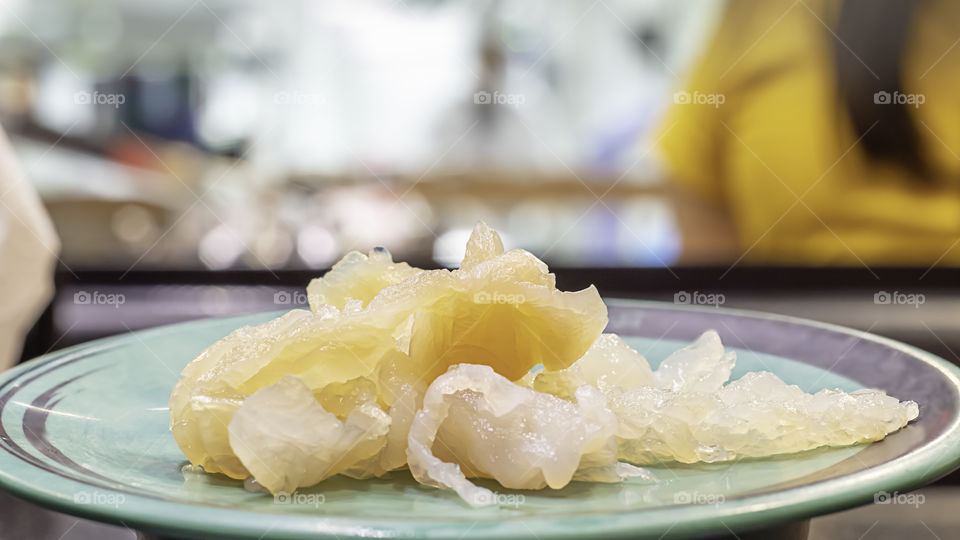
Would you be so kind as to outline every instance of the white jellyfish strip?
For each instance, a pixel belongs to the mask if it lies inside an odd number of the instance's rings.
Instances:
[[[912,401],[901,402],[878,390],[861,390],[850,393],[827,389],[809,395],[797,386],[787,384],[770,372],[752,372],[713,393],[679,393],[656,388],[636,388],[612,399],[610,405],[620,422],[617,434],[620,445],[620,457],[635,463],[648,464],[674,460],[687,463],[724,461],[745,457],[760,457],[804,451],[824,446],[844,446],[878,440],[899,429],[919,415],[918,405]]]
[[[725,351],[716,331],[708,331],[690,345],[671,354],[654,374],[655,386],[640,386],[614,394],[608,393],[609,405],[620,421],[617,432],[620,458],[643,465],[675,460],[686,463],[726,461],[744,457],[761,457],[805,451],[825,446],[843,446],[879,440],[917,418],[919,411],[915,401],[902,402],[878,390],[862,390],[850,393],[827,389],[811,395],[765,371],[751,372],[738,380],[727,383],[736,359],[734,351]]]
[[[636,476],[644,474],[634,468],[618,466],[614,436],[617,425],[616,417],[606,408],[606,400],[598,390],[588,386],[578,389],[574,403],[515,384],[486,366],[465,364],[452,367],[430,385],[410,430],[407,453],[409,468],[420,483],[454,490],[468,503],[475,506],[490,504],[496,500],[490,491],[469,481],[466,476],[493,478],[508,489],[562,488],[574,478],[595,481],[618,481],[624,476]]]
[[[707,331],[691,344],[669,355],[652,374],[643,357],[615,335],[603,334],[584,356],[567,369],[536,374],[532,388],[571,401],[578,388],[587,384],[600,389],[607,399],[607,406],[618,418],[617,438],[620,458],[637,464],[655,464],[671,461],[690,463],[723,461],[746,457],[760,457],[804,451],[824,446],[843,446],[878,440],[899,429],[918,416],[919,411],[916,402],[901,402],[878,390],[861,390],[849,394],[838,390],[823,390],[811,395],[768,372],[754,372],[728,384],[737,357],[733,351],[725,351],[716,331]]]

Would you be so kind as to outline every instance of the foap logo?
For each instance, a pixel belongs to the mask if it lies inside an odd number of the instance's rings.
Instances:
[[[82,290],[75,293],[73,300],[75,305],[111,305],[116,308],[125,303],[125,295],[118,293],[103,293],[99,291],[92,291]]]
[[[724,495],[716,493],[702,493],[698,491],[678,491],[674,496],[674,503],[685,505],[711,505],[718,506],[724,503],[725,499]]]
[[[324,103],[325,99],[322,94],[314,92],[286,91],[275,92],[273,102],[278,105],[309,106],[317,106]]]
[[[308,295],[301,291],[277,291],[274,295],[274,304],[279,305],[304,305],[308,304]]]
[[[73,498],[75,504],[82,505],[92,505],[109,506],[117,508],[125,503],[125,495],[118,493],[107,493],[94,490],[95,491],[80,491],[75,493]]]
[[[499,292],[495,292],[481,291],[474,294],[474,303],[479,304],[517,305],[523,304],[526,300],[524,295],[520,294],[510,294]]]
[[[498,91],[491,92],[485,91],[481,91],[474,94],[474,103],[478,105],[511,105],[515,107],[519,107],[525,103],[525,94],[502,93]]]
[[[876,92],[873,97],[874,104],[881,105],[888,105],[892,104],[899,105],[910,105],[918,108],[925,103],[925,94],[917,93],[901,93],[898,89],[893,92],[883,91]]]
[[[281,491],[274,494],[274,503],[281,505],[301,505],[318,507],[325,503],[325,495],[321,493],[303,493],[296,491],[292,493],[288,493]]]
[[[492,505],[512,507],[517,508],[525,503],[525,496],[522,494],[506,494],[487,490],[483,490],[475,495],[475,504],[480,505]]]
[[[678,305],[700,305],[718,307],[725,303],[725,296],[721,293],[709,293],[697,291],[687,292],[689,291],[678,291],[674,296],[674,303]]]
[[[921,293],[906,293],[898,291],[889,292],[881,290],[874,294],[874,304],[879,305],[911,305],[918,309],[925,302],[925,295]]]
[[[125,103],[126,99],[125,95],[121,93],[102,93],[97,91],[91,92],[80,91],[74,94],[74,104],[82,105],[113,106],[111,107],[118,108]]]
[[[921,493],[907,493],[879,491],[874,494],[874,504],[894,505],[892,504],[913,506],[916,508],[925,502],[925,495]]]
[[[725,103],[725,95],[721,93],[706,93],[698,91],[691,92],[685,91],[674,92],[673,103],[680,105],[709,105],[718,108]]]

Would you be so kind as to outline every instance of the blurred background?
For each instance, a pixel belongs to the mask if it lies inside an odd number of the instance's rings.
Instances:
[[[672,210],[658,194],[659,176],[649,168],[649,137],[677,85],[676,73],[689,63],[719,7],[691,9],[696,2],[613,2],[586,10],[579,2],[288,2],[282,10],[266,2],[173,1],[158,5],[143,1],[4,2],[0,61],[3,122],[28,173],[52,215],[63,244],[61,260],[72,269],[152,270],[323,269],[349,250],[384,244],[400,259],[456,266],[465,235],[482,218],[517,245],[536,251],[555,264],[578,266],[667,266],[678,261],[680,243]]]
[[[425,267],[457,265],[469,229],[480,218],[500,231],[509,247],[526,247],[549,263],[567,288],[596,283],[605,294],[764,309],[836,322],[897,337],[956,359],[954,251],[960,238],[960,200],[954,173],[960,166],[960,135],[949,119],[958,106],[952,91],[958,69],[956,10],[945,3],[894,1],[887,17],[861,17],[869,2],[618,1],[430,1],[284,2],[282,9],[263,1],[7,0],[0,2],[0,118],[28,181],[39,194],[60,239],[55,298],[26,343],[23,358],[96,337],[187,319],[286,307],[304,301],[294,293],[348,251],[384,245],[398,258]],[[933,180],[907,179],[900,153],[904,113],[939,167]],[[915,48],[892,25],[929,20],[933,27]],[[906,79],[916,80],[925,94],[909,94]]]
[[[692,62],[723,7],[721,2],[611,2],[589,6],[576,2],[287,2],[281,10],[266,2],[175,1],[171,2],[54,0],[49,2],[5,1],[0,12],[0,117],[28,179],[40,195],[61,240],[57,296],[45,327],[37,331],[24,356],[99,336],[189,318],[273,308],[273,295],[283,286],[300,287],[348,251],[384,245],[399,259],[423,266],[457,266],[472,225],[481,218],[500,231],[509,246],[529,249],[555,267],[667,267],[680,261],[681,237],[656,164],[651,138],[679,83],[678,73]],[[123,305],[97,303],[98,295],[124,295]],[[77,291],[89,295],[90,303],[74,302]]]
[[[0,6],[0,118],[28,180],[40,195],[61,241],[55,300],[26,345],[24,357],[95,337],[185,319],[269,309],[298,301],[294,293],[349,250],[384,245],[398,258],[425,267],[457,265],[468,232],[479,218],[500,231],[509,247],[526,247],[550,264],[569,288],[595,282],[607,294],[759,308],[829,320],[899,337],[952,357],[955,280],[949,264],[960,233],[956,182],[939,194],[913,180],[888,179],[861,164],[871,153],[841,112],[841,77],[830,73],[833,63],[878,86],[917,71],[930,95],[898,109],[945,108],[957,60],[951,19],[942,22],[942,48],[929,44],[932,65],[890,67],[890,38],[873,44],[853,33],[841,42],[841,2],[565,1],[482,2],[434,1],[285,2],[283,8],[261,1],[4,0]],[[948,144],[953,127],[936,134],[924,119],[922,134],[955,168],[960,160]],[[949,215],[926,228],[911,221],[936,212]],[[886,193],[865,193],[859,176],[868,176]],[[833,57],[830,48],[850,51],[855,62]],[[889,23],[862,21],[863,33]],[[890,124],[888,112],[878,105],[876,118]],[[880,159],[872,169],[899,167]]]
[[[838,0],[353,1],[171,0],[0,0],[0,120],[30,188],[38,193],[59,238],[53,298],[25,340],[23,359],[89,339],[184,320],[305,305],[303,287],[349,251],[387,246],[396,258],[421,267],[457,266],[470,229],[480,218],[501,232],[508,247],[527,248],[552,266],[563,289],[597,284],[603,294],[699,305],[753,308],[829,321],[901,339],[958,362],[960,203],[960,6],[933,0]]]
[[[956,9],[938,2],[892,2],[889,17],[855,18],[868,2],[538,1],[285,2],[282,9],[261,1],[5,0],[0,5],[0,118],[27,178],[41,197],[60,239],[55,300],[29,338],[23,357],[105,335],[179,320],[275,308],[303,302],[295,293],[349,250],[385,245],[397,258],[425,267],[457,265],[470,227],[480,218],[499,230],[509,247],[525,247],[552,265],[567,288],[596,283],[605,294],[757,308],[825,319],[898,337],[955,359],[953,252],[960,240],[960,201],[952,173],[960,164],[952,123],[941,118],[957,110],[951,86],[957,76]],[[930,159],[943,165],[918,182],[896,149],[909,146],[900,116],[906,114]],[[933,27],[917,46],[897,19]]]

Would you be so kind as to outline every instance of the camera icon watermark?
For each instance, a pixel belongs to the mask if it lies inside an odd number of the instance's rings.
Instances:
[[[705,93],[697,90],[693,92],[685,91],[679,91],[674,93],[673,98],[674,103],[680,105],[709,105],[718,108],[725,103],[726,99],[725,94],[719,93]]]
[[[80,290],[75,293],[73,299],[73,303],[77,305],[111,305],[116,308],[125,303],[125,295],[121,293],[103,293],[99,291],[94,291]]]
[[[690,292],[681,290],[674,294],[674,303],[678,305],[699,305],[717,307],[723,305],[726,301],[725,295],[721,293],[708,293],[697,291]]]
[[[478,105],[510,105],[515,107],[519,107],[525,103],[526,99],[524,94],[504,93],[497,91],[492,92],[484,91],[479,91],[474,94],[474,103]]]
[[[879,491],[874,494],[874,503],[886,505],[908,505],[916,508],[925,502],[925,495],[921,493],[907,493]]]
[[[525,296],[521,294],[511,294],[498,292],[481,291],[474,294],[474,303],[479,304],[515,305],[525,304],[526,300]]]
[[[92,505],[109,506],[117,508],[126,502],[126,497],[120,493],[115,493],[95,491],[81,491],[74,493],[73,500],[76,505]]]
[[[718,506],[724,503],[725,499],[724,495],[717,493],[702,493],[698,491],[679,491],[674,494],[674,503],[682,505],[709,505]]]
[[[285,505],[301,505],[318,507],[325,503],[325,495],[321,493],[303,493],[296,491],[289,493],[281,491],[274,494],[274,504]]]
[[[300,306],[308,304],[308,295],[302,291],[290,291],[282,290],[274,293],[273,298],[274,305],[292,305]]]
[[[91,92],[81,91],[74,94],[74,103],[78,105],[87,105],[110,106],[118,108],[126,102],[126,96],[121,93],[102,93],[98,91]]]
[[[517,508],[525,504],[525,496],[522,494],[506,494],[487,490],[475,494],[474,501],[475,505],[493,505]]]
[[[918,308],[925,303],[926,299],[924,294],[920,293],[905,293],[898,291],[889,292],[881,290],[874,294],[873,300],[875,305],[911,305]]]
[[[874,104],[881,105],[888,105],[892,104],[901,105],[911,105],[918,108],[926,102],[925,94],[919,93],[903,93],[898,90],[891,92],[881,90],[875,93],[873,97]]]

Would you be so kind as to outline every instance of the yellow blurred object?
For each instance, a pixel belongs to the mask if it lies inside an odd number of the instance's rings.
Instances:
[[[839,3],[834,1],[794,2],[786,0],[755,2],[731,1],[716,33],[697,62],[662,123],[658,145],[671,180],[726,209],[734,223],[741,250],[752,261],[809,264],[907,264],[960,263],[956,240],[960,232],[960,123],[960,102],[953,91],[960,85],[960,70],[956,70],[955,28],[960,16],[960,4],[939,0],[918,4],[904,61],[905,92],[923,96],[924,104],[910,108],[936,181],[932,187],[918,186],[904,169],[871,160],[857,145],[857,138],[837,94],[832,53],[835,37],[830,29]]]

